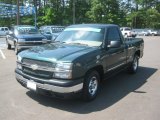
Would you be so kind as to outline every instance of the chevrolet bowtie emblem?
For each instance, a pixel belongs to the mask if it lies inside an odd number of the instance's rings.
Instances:
[[[31,64],[31,69],[36,70],[38,69],[38,65],[37,64],[33,64],[32,66]]]

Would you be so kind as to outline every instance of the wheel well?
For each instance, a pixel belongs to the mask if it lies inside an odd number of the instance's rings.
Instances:
[[[102,66],[100,65],[95,67],[94,67],[87,71],[87,73],[91,71],[95,70],[99,73],[100,79],[102,82],[104,75],[104,71]]]
[[[135,52],[135,55],[139,55],[137,56],[140,57],[140,50],[139,50]]]

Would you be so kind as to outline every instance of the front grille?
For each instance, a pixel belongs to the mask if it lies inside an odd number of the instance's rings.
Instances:
[[[27,38],[24,40],[28,41],[32,41],[30,42],[35,41],[41,41],[43,39],[41,38]]]
[[[44,43],[40,42],[23,42],[22,44],[22,42],[18,44],[21,46],[23,45],[24,46],[30,46],[28,45],[32,46],[37,45],[42,45]]]
[[[47,71],[46,72],[47,68],[49,70],[51,68],[52,70],[55,66],[53,63],[49,62],[36,60],[25,58],[22,60],[22,71],[27,74],[35,77],[42,78],[51,79],[53,75],[53,71]],[[44,68],[44,71],[43,69],[39,69],[33,70],[31,67],[30,69],[31,65],[34,65],[35,63],[38,67],[39,68]]]
[[[26,67],[23,67],[23,72],[29,75],[40,78],[51,79],[53,75],[53,72],[46,71],[38,70],[34,70],[30,68]]]
[[[23,64],[30,65],[36,64],[37,65],[40,67],[51,68],[55,67],[55,65],[53,63],[49,62],[36,60],[24,58],[22,61]]]

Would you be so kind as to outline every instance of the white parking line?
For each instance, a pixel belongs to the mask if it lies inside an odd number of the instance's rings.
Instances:
[[[0,53],[3,59],[7,59],[6,58],[3,52],[2,51],[1,49],[0,52]]]

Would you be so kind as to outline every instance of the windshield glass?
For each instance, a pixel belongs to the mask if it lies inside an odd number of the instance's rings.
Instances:
[[[104,28],[66,28],[56,39],[55,41],[71,44],[79,44],[91,46],[100,46],[102,44],[104,37],[104,30],[105,32]]]
[[[130,28],[125,28],[126,31],[130,31],[132,29]]]
[[[37,29],[34,27],[19,27],[16,29],[18,34],[37,34],[38,33],[38,29]]]

